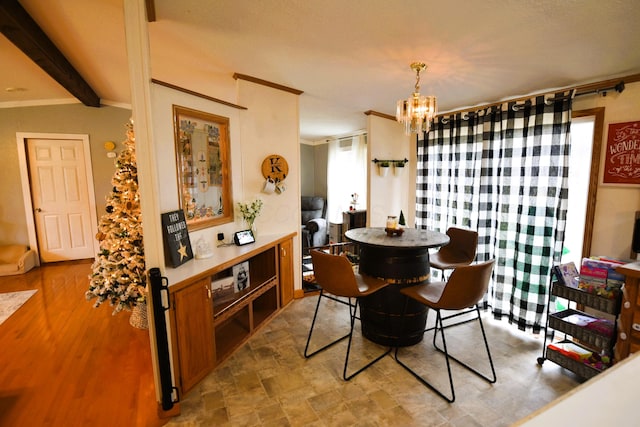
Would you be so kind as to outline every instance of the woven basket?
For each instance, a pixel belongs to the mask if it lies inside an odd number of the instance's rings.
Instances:
[[[574,360],[551,348],[547,347],[546,355],[547,359],[575,373],[579,376],[585,379],[589,379],[600,373],[601,371],[582,362]]]
[[[137,305],[133,307],[131,315],[129,321],[130,325],[136,328],[141,329],[148,329],[149,327],[148,320],[148,316],[147,303],[145,302]]]
[[[555,282],[552,288],[552,294],[560,297],[574,301],[579,304],[594,308],[594,309],[611,314],[617,314],[618,310],[619,298],[610,299],[600,296],[594,294],[590,294],[582,290],[568,287]]]
[[[549,315],[549,327],[556,330],[563,332],[576,338],[582,342],[588,345],[601,350],[609,350],[612,346],[613,336],[604,334],[593,330],[588,329],[585,327],[576,325],[572,323],[564,321],[565,318],[573,314],[581,314],[587,316],[588,315],[579,311],[571,309],[567,309],[567,310]]]

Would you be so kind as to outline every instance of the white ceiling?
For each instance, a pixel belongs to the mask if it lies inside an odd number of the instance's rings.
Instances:
[[[485,0],[481,1],[453,0],[442,2],[414,0],[155,0],[156,22],[149,23],[152,77],[229,102],[235,102],[234,73],[241,73],[304,91],[300,98],[300,137],[311,141],[364,129],[367,109],[394,115],[396,100],[410,96],[416,79],[408,64],[418,59],[429,64],[422,78],[421,93],[437,96],[440,112],[538,92],[640,73],[640,3],[636,0]],[[122,3],[126,0],[19,0],[24,7],[91,86],[105,104],[130,104]],[[0,107],[53,102],[72,96],[0,35]],[[8,91],[4,88],[22,88],[27,90]]]

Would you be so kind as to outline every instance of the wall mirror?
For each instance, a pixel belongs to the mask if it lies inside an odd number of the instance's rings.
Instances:
[[[229,118],[174,105],[173,108],[176,160],[180,206],[184,213],[189,230],[196,230],[233,221],[233,209],[230,162]]]

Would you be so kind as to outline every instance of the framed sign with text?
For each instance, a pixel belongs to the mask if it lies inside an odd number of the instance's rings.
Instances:
[[[193,254],[183,210],[179,210],[160,214],[162,223],[165,255],[165,261],[168,266],[177,267],[193,258]]]
[[[603,184],[622,185],[640,185],[640,121],[632,122],[609,124],[608,134],[603,172]]]

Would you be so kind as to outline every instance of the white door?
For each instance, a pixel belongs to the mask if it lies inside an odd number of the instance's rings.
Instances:
[[[51,139],[29,138],[27,142],[30,186],[40,259],[45,262],[94,258],[92,217],[85,163],[85,157],[83,141],[79,139]]]

